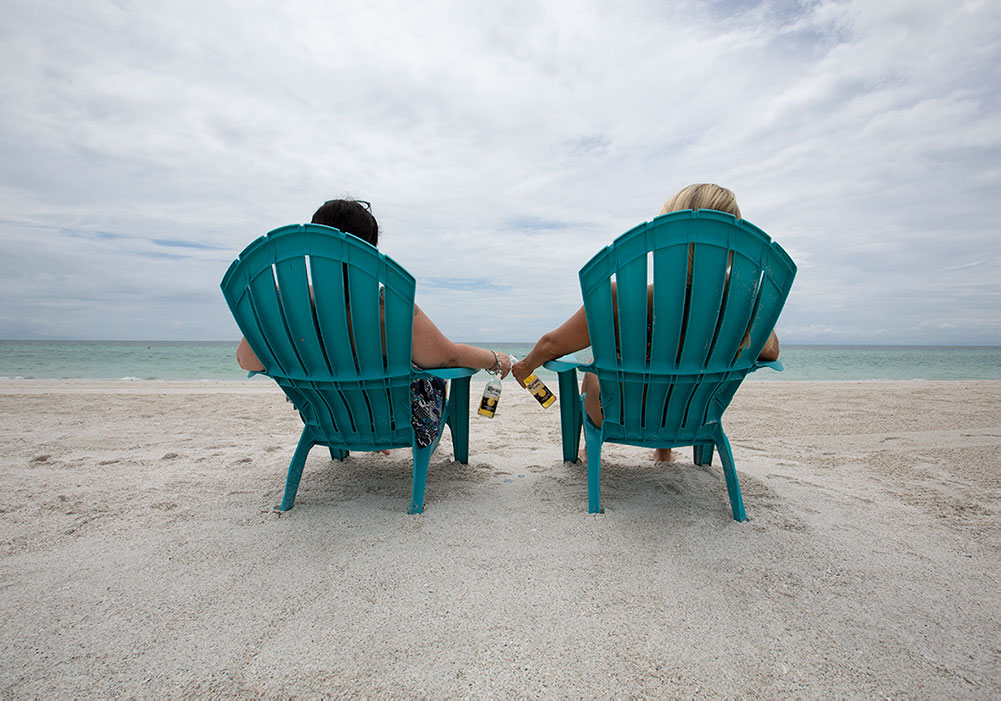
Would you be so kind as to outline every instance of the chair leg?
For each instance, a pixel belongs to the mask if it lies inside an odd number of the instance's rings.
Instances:
[[[283,500],[279,510],[287,511],[293,508],[295,499],[305,462],[309,452],[315,443],[308,430],[304,430],[301,436],[289,467]]]
[[[720,428],[716,441],[716,447],[719,453],[722,463],[734,519],[739,522],[747,520],[733,459],[731,447],[725,434]]]
[[[603,513],[600,503],[600,465],[602,442],[602,431],[585,418],[583,422],[584,433],[587,449],[588,500],[588,513]]]
[[[580,442],[582,407],[581,401],[577,386],[577,374],[575,368],[558,373],[563,457],[564,462],[574,463],[578,460]]]
[[[433,451],[432,447],[419,448],[414,444],[413,451],[413,477],[411,502],[409,510],[410,514],[421,514],[423,510],[426,482],[430,458]]]
[[[706,443],[704,444],[695,444],[693,448],[693,457],[695,465],[708,466],[712,464],[712,461],[714,448],[712,443]]]
[[[469,409],[470,377],[452,379],[450,386],[450,393],[446,415],[453,443],[453,454],[456,461],[463,464],[468,464],[469,426]]]
[[[330,447],[329,449],[330,455],[332,460],[342,461],[349,455],[347,450]]]

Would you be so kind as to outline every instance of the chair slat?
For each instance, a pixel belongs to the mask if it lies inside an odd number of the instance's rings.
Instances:
[[[622,402],[623,386],[614,372],[604,372],[598,371],[598,377],[602,410],[604,421],[610,426],[623,425],[623,406]]]
[[[679,344],[685,307],[688,260],[688,243],[657,248],[653,254],[653,327],[650,360],[651,371],[660,372],[673,372],[677,366]]]
[[[661,418],[663,428],[661,435],[676,435],[682,430],[689,403],[697,381],[697,376],[683,376],[672,384],[671,390]]]
[[[760,270],[755,262],[736,252],[732,261],[725,303],[712,351],[705,367],[710,371],[719,371],[728,368],[733,362],[749,324],[754,308],[760,276]],[[746,349],[741,353],[740,364],[749,364],[754,360]]]
[[[759,292],[756,313],[750,328],[750,342],[749,349],[754,359],[760,353],[777,321],[781,306],[778,301],[785,298],[773,281],[765,277],[762,281]]]
[[[648,294],[646,257],[644,253],[620,264],[616,274],[620,366],[627,372],[643,372],[647,369],[648,343],[648,317],[647,310]],[[622,390],[623,423],[631,427],[639,426],[642,420],[643,402],[643,386],[639,382],[623,383]]]
[[[339,428],[328,400],[329,393],[306,383],[301,383],[297,386],[299,392],[307,401],[311,411],[311,423],[321,428],[323,437],[327,437],[339,434]]]
[[[651,437],[658,435],[663,431],[663,416],[670,384],[663,381],[650,381],[645,386],[644,427],[644,432]]]
[[[386,271],[387,281],[383,290],[384,306],[385,351],[387,370],[390,375],[406,374],[410,372],[414,309],[413,301],[416,287],[414,279],[404,271],[394,266],[389,266]]]
[[[378,260],[364,252],[353,250],[349,253],[351,258],[348,268],[348,287],[352,337],[359,367],[363,377],[381,375],[384,367],[382,354],[381,321],[378,269]]]
[[[695,385],[688,401],[685,418],[681,426],[682,432],[688,435],[694,435],[703,424],[709,403],[719,387],[719,382],[700,380]]]
[[[269,345],[276,359],[287,374],[301,375],[305,372],[288,332],[272,268],[269,266],[251,279],[249,293],[255,310],[263,328],[268,330]]]
[[[601,358],[606,361],[615,362],[616,348],[616,332],[614,322],[614,307],[611,286],[611,281],[608,276],[604,276],[586,295],[585,313],[595,359]],[[581,274],[582,287],[585,285],[583,270]]]
[[[342,263],[338,260],[323,256],[313,255],[311,261],[316,312],[318,324],[323,341],[325,354],[331,366],[332,375],[337,378],[345,379],[357,377],[358,373],[353,351],[346,310],[345,282]]]
[[[392,378],[407,378],[402,381],[398,380],[388,388],[388,408],[390,416],[390,424],[397,429],[408,426],[411,413],[409,397],[409,379],[412,363],[412,343],[415,285],[413,278],[403,270],[388,266],[387,271],[387,283],[383,289],[384,309],[383,325],[384,329],[386,370],[388,376]]]
[[[679,368],[688,371],[697,371],[704,368],[709,349],[715,334],[726,274],[726,266],[728,258],[728,249],[717,245],[699,242],[694,247],[690,301],[683,340]]]
[[[278,261],[275,266],[282,309],[293,344],[307,374],[317,378],[329,378],[330,372],[318,333],[311,300],[306,262],[304,255]]]
[[[767,341],[770,333],[778,319],[795,277],[796,267],[783,249],[773,242],[761,255],[762,282],[757,304],[756,316],[751,327],[751,350],[755,359]]]
[[[285,368],[279,363],[270,347],[265,334],[257,317],[249,291],[249,287],[243,286],[237,291],[232,289],[232,296],[229,303],[241,332],[258,355],[260,361],[267,367],[278,367],[281,372],[286,372]]]

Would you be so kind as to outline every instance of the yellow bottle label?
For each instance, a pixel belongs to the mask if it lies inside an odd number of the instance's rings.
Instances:
[[[488,418],[494,418],[500,394],[500,388],[489,385],[485,387],[483,396],[477,413]]]
[[[547,408],[555,402],[556,398],[548,388],[534,374],[530,374],[525,381],[526,387],[543,407]]]
[[[478,414],[489,418],[493,418],[496,412],[497,400],[493,398],[484,397],[481,401],[480,406],[478,410]]]

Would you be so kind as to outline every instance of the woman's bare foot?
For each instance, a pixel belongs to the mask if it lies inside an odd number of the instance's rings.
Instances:
[[[654,454],[654,462],[673,462],[673,456],[672,451],[669,447],[668,449],[655,449]]]

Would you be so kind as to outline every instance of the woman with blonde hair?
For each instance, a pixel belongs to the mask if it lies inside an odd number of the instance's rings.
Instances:
[[[513,366],[511,372],[520,383],[524,384],[524,379],[545,362],[552,360],[588,347],[590,340],[584,308],[582,307],[558,328],[543,335],[527,355]],[[742,218],[733,191],[715,184],[693,184],[681,190],[666,201],[658,214],[663,214],[683,210],[713,209]],[[584,373],[580,391],[586,394],[584,404],[588,416],[595,425],[601,426],[602,416],[597,378],[593,373]],[[779,353],[778,340],[773,330],[758,358],[764,361],[777,360]],[[656,449],[654,455],[655,461],[669,461],[673,458],[671,449]],[[616,283],[612,282],[612,292],[614,297]],[[647,293],[652,297],[652,286]],[[750,340],[745,336],[745,343]]]

